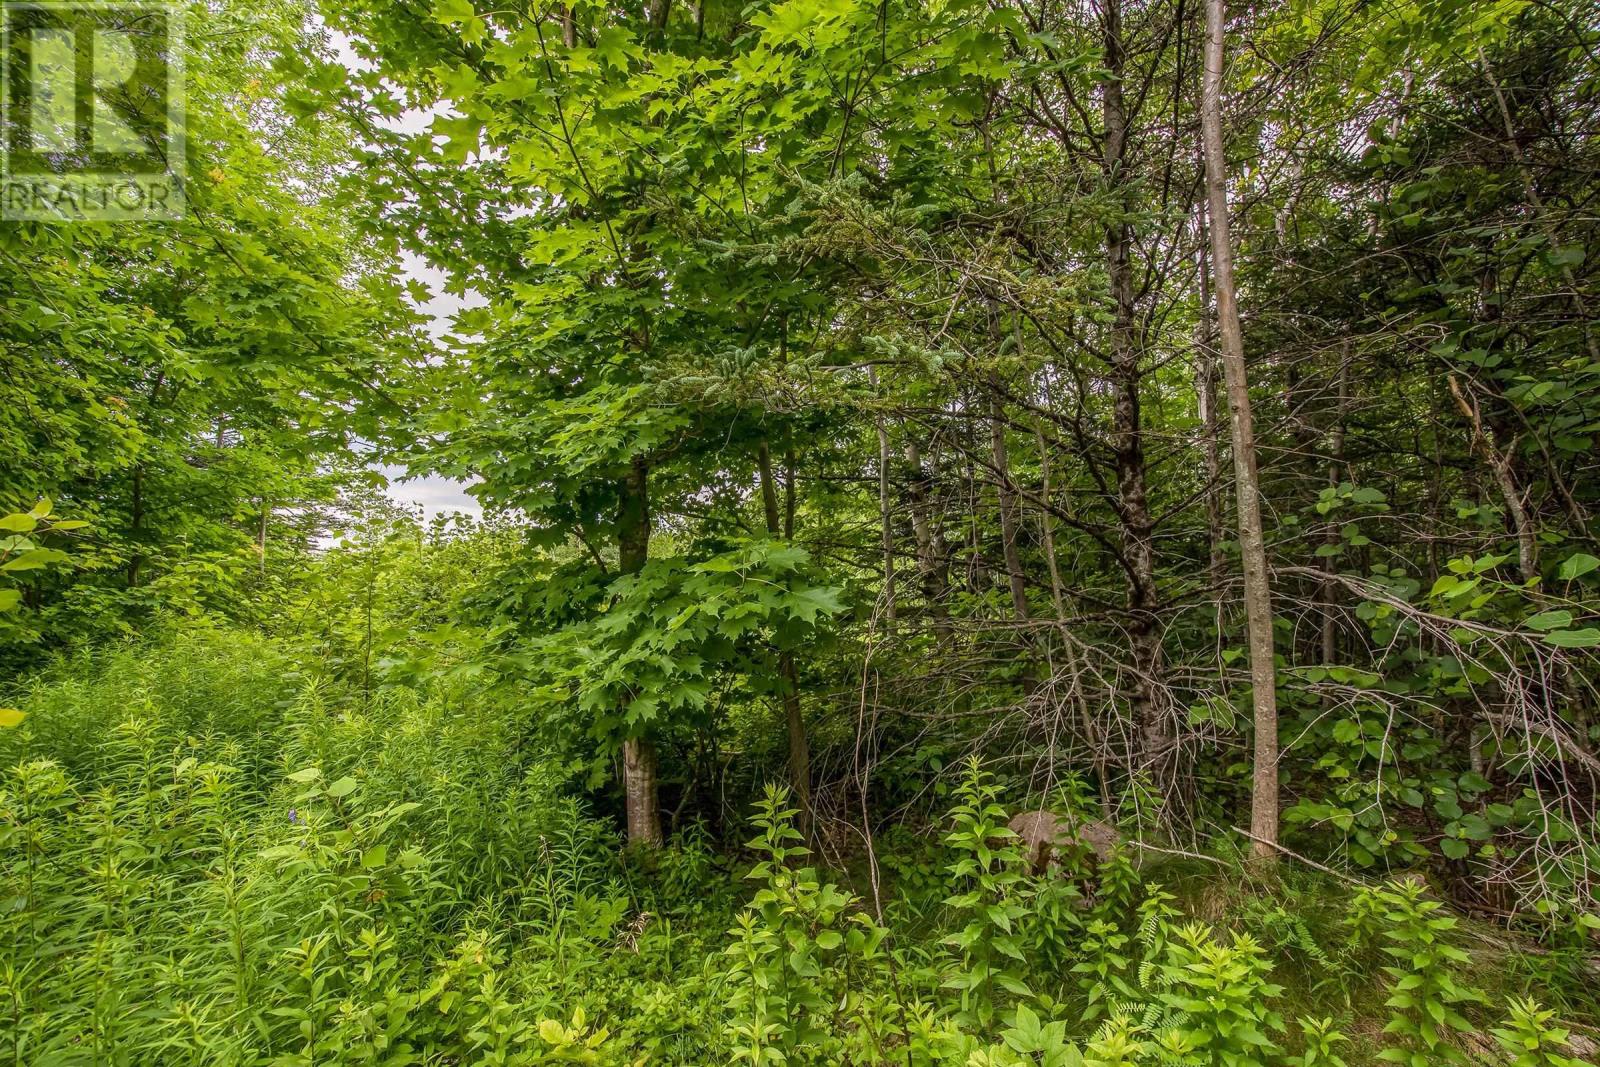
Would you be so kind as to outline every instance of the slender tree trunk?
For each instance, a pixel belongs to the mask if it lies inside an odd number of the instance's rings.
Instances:
[[[263,497],[261,503],[261,510],[257,540],[258,557],[260,578],[265,581],[266,573],[266,555],[269,525],[272,508],[271,504]]]
[[[1207,0],[1205,63],[1201,101],[1201,118],[1218,323],[1231,420],[1237,503],[1237,521],[1243,565],[1255,732],[1251,825],[1255,857],[1265,862],[1275,861],[1279,827],[1278,740],[1272,605],[1264,542],[1250,398],[1234,278],[1221,109],[1225,24],[1224,0]]]
[[[1036,417],[1034,424],[1035,443],[1041,471],[1041,484],[1040,497],[1045,506],[1040,509],[1041,523],[1041,538],[1050,580],[1052,604],[1058,624],[1065,626],[1066,614],[1064,584],[1061,577],[1056,548],[1054,516],[1049,509],[1053,488],[1048,446],[1039,421]]]
[[[1153,522],[1149,511],[1140,397],[1142,370],[1135,314],[1132,226],[1121,212],[1106,230],[1107,264],[1114,314],[1110,337],[1113,404],[1111,444],[1115,455],[1122,548],[1129,582],[1129,636],[1135,675],[1130,702],[1142,749],[1138,763],[1153,773],[1158,786],[1169,784],[1171,734],[1162,697],[1162,664],[1153,543]],[[1122,83],[1125,58],[1121,24],[1121,0],[1106,0],[1102,19],[1107,76],[1103,84],[1104,173],[1123,207],[1131,195],[1126,156],[1128,121]]]
[[[802,833],[809,835],[813,821],[809,744],[799,695],[797,670],[792,650],[784,649],[779,651],[778,658],[782,705],[785,713],[788,746],[789,774],[794,799],[799,812]],[[767,533],[772,537],[792,537],[792,523],[787,534],[782,530],[776,486],[773,475],[769,443],[763,439],[758,446],[759,472]]]
[[[138,586],[143,559],[143,555],[138,546],[138,540],[143,529],[144,511],[144,467],[142,463],[136,463],[132,470],[132,476],[130,510],[130,532],[135,543],[130,554],[127,567],[127,584],[130,589]]]
[[[1020,621],[1027,621],[1030,616],[1026,593],[1026,579],[1022,569],[1018,547],[1018,498],[1011,485],[1008,450],[1005,438],[1005,429],[997,390],[991,398],[991,417],[992,459],[996,470],[1003,557],[1015,616]]]
[[[794,451],[791,447],[785,449],[784,464],[784,525],[783,534],[786,539],[792,539],[794,535],[797,502],[796,497],[796,463]]]
[[[874,415],[878,450],[878,499],[880,518],[886,622],[889,630],[893,630],[896,619],[896,583],[892,519],[889,503],[889,476],[891,452],[888,436],[881,413]],[[875,393],[878,383],[875,370],[869,370],[869,379]]]
[[[1342,470],[1345,464],[1345,412],[1350,354],[1349,346],[1347,342],[1340,350],[1340,365],[1336,374],[1337,396],[1333,425],[1329,434],[1327,480],[1330,488],[1336,491],[1342,479]],[[1321,637],[1321,661],[1325,666],[1338,663],[1337,632],[1337,613],[1338,585],[1335,579],[1336,565],[1331,555],[1326,558],[1323,569],[1328,576],[1322,584],[1323,607]],[[1336,524],[1330,522],[1324,543],[1332,547],[1340,540]]]
[[[1220,426],[1217,407],[1217,355],[1210,281],[1210,269],[1206,246],[1209,236],[1203,199],[1197,207],[1200,312],[1195,325],[1196,385],[1198,412],[1202,427],[1202,449],[1203,471],[1208,487],[1204,497],[1207,537],[1209,582],[1213,590],[1220,590],[1226,579],[1227,559],[1222,547],[1224,539],[1224,511],[1222,501]]]
[[[890,446],[886,430],[880,415],[876,429],[879,450],[878,497],[880,516],[885,596],[885,612],[888,625],[892,629],[896,620],[897,613],[893,526],[889,500],[889,488]]]
[[[1021,622],[1029,619],[1025,576],[1022,569],[1018,547],[1019,517],[1019,501],[1010,479],[1009,458],[1002,404],[1002,387],[997,373],[989,377],[988,409],[991,440],[991,460],[995,473],[999,522],[1001,531],[1002,557],[1015,617]],[[988,323],[991,341],[997,354],[1003,347],[1003,324],[1001,312],[992,298],[988,303]],[[988,123],[983,126],[992,182],[995,167]],[[1020,354],[1020,333],[1016,338],[1018,345],[1016,355]]]
[[[629,846],[659,847],[662,843],[656,749],[650,738],[641,735],[625,739],[623,746],[623,771],[627,829]],[[634,457],[628,474],[618,483],[618,507],[617,520],[620,573],[635,574],[643,568],[648,559],[650,532],[648,489],[648,465],[642,457]]]
[[[909,440],[906,447],[906,460],[912,472],[908,492],[913,533],[916,544],[920,582],[927,609],[933,620],[936,632],[942,637],[949,633],[949,620],[946,599],[948,590],[947,555],[943,536],[936,530],[930,513],[929,480],[923,466],[920,449],[915,440]]]
[[[1524,581],[1530,582],[1539,576],[1537,536],[1533,518],[1529,515],[1513,471],[1512,453],[1510,448],[1502,450],[1496,441],[1492,430],[1484,425],[1477,402],[1465,395],[1454,375],[1449,375],[1448,385],[1460,411],[1472,423],[1472,447],[1480,453],[1495,480],[1512,523],[1519,547],[1519,568]]]
[[[983,549],[980,515],[981,511],[981,496],[974,462],[971,441],[965,441],[961,450],[964,461],[963,482],[962,486],[966,503],[963,537],[966,543],[967,559],[967,587],[975,595],[986,595],[990,587],[990,576]]]

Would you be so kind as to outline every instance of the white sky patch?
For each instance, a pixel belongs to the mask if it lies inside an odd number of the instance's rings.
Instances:
[[[437,341],[453,334],[452,321],[455,315],[467,309],[487,306],[488,302],[479,292],[470,289],[462,296],[445,291],[449,280],[446,273],[412,252],[403,252],[401,258],[401,272],[404,279],[420,281],[429,290],[430,298],[424,302],[410,301],[415,308],[429,319],[427,326],[429,332]]]
[[[406,472],[400,467],[387,465],[378,468],[390,481],[386,494],[399,505],[420,512],[424,522],[439,514],[464,513],[475,519],[482,518],[482,508],[478,501],[467,493],[469,483],[434,475],[403,481]]]
[[[425,522],[437,514],[464,513],[475,519],[482,518],[482,506],[465,491],[471,483],[429,474],[402,482],[405,470],[395,466],[379,466],[380,470],[389,481],[387,495],[398,504],[412,510],[420,510]],[[449,279],[445,272],[415,253],[402,252],[401,275],[405,280],[416,280],[427,288],[429,299],[410,303],[427,318],[427,331],[438,342],[453,332],[453,318],[463,310],[487,305],[488,301],[478,292],[470,290],[461,296],[447,291]],[[427,109],[415,108],[406,111],[388,125],[395,131],[418,134],[428,129],[437,115],[450,112],[447,106],[436,105]],[[355,73],[372,72],[373,65],[358,55],[348,35],[329,29],[329,39],[336,58],[345,67]]]

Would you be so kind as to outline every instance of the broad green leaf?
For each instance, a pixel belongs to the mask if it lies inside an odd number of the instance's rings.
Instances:
[[[1561,580],[1570,581],[1589,573],[1600,567],[1600,558],[1582,552],[1573,554],[1563,561],[1558,570],[1558,576]]]
[[[487,25],[478,15],[471,0],[437,0],[433,12],[434,20],[444,25],[459,25],[462,41],[470,45],[480,43],[487,37]]]
[[[14,572],[38,569],[57,563],[65,562],[71,559],[69,554],[58,550],[45,548],[34,548],[0,565],[0,571]]]
[[[1600,629],[1590,627],[1578,630],[1559,630],[1544,634],[1544,641],[1551,645],[1564,648],[1581,649],[1600,647]]]

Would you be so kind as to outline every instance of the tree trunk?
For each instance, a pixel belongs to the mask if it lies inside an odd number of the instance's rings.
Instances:
[[[1217,360],[1209,273],[1210,269],[1206,246],[1209,236],[1203,199],[1197,207],[1199,285],[1200,309],[1195,328],[1196,370],[1196,389],[1202,432],[1203,471],[1208,487],[1204,497],[1207,538],[1209,580],[1213,590],[1219,590],[1225,581],[1227,561],[1222,546],[1224,538],[1224,513],[1221,495],[1221,475],[1220,422],[1217,409]]]
[[[653,742],[644,735],[626,738],[623,745],[623,770],[627,828],[629,846],[659,847],[662,843],[657,774],[657,756]],[[628,474],[618,483],[617,531],[619,551],[619,569],[622,574],[636,574],[643,568],[648,558],[650,531],[648,492],[648,465],[642,457],[634,457]]]
[[[990,577],[983,549],[981,525],[981,496],[973,456],[973,443],[969,440],[963,442],[960,450],[964,461],[962,488],[966,503],[963,537],[967,554],[967,587],[974,595],[985,596],[990,589]]]
[[[913,438],[906,445],[906,459],[911,471],[908,493],[912,528],[916,545],[920,582],[927,609],[941,638],[949,634],[949,620],[946,600],[948,592],[948,554],[942,534],[935,527],[930,513],[929,492],[930,480],[923,467],[920,449]]]
[[[796,462],[792,446],[786,449],[784,459],[784,538],[793,539],[797,504],[796,495]]]
[[[999,513],[1002,538],[1002,551],[1015,617],[1020,621],[1027,621],[1030,616],[1026,594],[1026,580],[1022,569],[1018,547],[1018,498],[1012,487],[1009,468],[1009,459],[997,388],[990,402],[991,420],[992,456],[997,478]]]
[[[261,510],[257,538],[257,546],[260,578],[264,581],[266,577],[266,554],[270,519],[273,509],[271,505],[264,497],[261,502]]]
[[[142,463],[135,463],[132,472],[130,511],[130,532],[134,543],[127,563],[127,585],[130,589],[138,586],[143,559],[143,554],[139,551],[138,542],[143,528],[144,508],[143,504],[144,474],[144,467]]]
[[[1329,458],[1327,471],[1328,487],[1336,491],[1342,480],[1342,472],[1345,462],[1345,412],[1350,354],[1349,346],[1347,342],[1340,350],[1340,365],[1336,375],[1337,391],[1336,409],[1328,443]],[[1325,561],[1323,568],[1328,577],[1322,584],[1323,612],[1321,634],[1321,662],[1325,665],[1332,665],[1338,662],[1337,633],[1337,601],[1339,596],[1334,557],[1330,555]],[[1336,523],[1330,522],[1324,543],[1331,547],[1337,545],[1340,539]]]
[[[787,733],[790,783],[799,816],[801,832],[809,836],[813,819],[809,746],[799,694],[797,670],[792,650],[784,649],[778,653],[778,668],[782,705],[784,709]],[[787,534],[781,529],[777,491],[773,476],[770,450],[767,440],[761,440],[758,450],[759,470],[767,533],[772,537],[792,536],[792,520]]]
[[[660,823],[656,748],[647,738],[627,738],[623,745],[623,763],[628,843],[630,848],[659,848],[662,843]]]
[[[1278,718],[1275,687],[1274,640],[1270,584],[1265,553],[1251,407],[1234,278],[1221,111],[1224,46],[1224,0],[1207,0],[1205,63],[1201,102],[1201,118],[1217,316],[1231,421],[1237,504],[1237,521],[1243,567],[1255,733],[1251,823],[1254,853],[1259,860],[1275,861],[1279,819],[1278,770]]]
[[[1110,337],[1113,402],[1111,443],[1116,463],[1121,547],[1128,579],[1129,635],[1135,677],[1129,699],[1142,750],[1137,763],[1153,774],[1158,787],[1168,784],[1171,737],[1162,695],[1161,638],[1158,623],[1159,598],[1156,585],[1153,544],[1153,524],[1148,507],[1146,458],[1144,453],[1140,401],[1142,374],[1134,304],[1133,233],[1126,214],[1122,211],[1106,230],[1107,267],[1114,313]],[[1122,81],[1125,58],[1121,29],[1121,0],[1106,0],[1103,22],[1107,78],[1103,84],[1104,152],[1103,166],[1106,180],[1119,189],[1119,207],[1126,207],[1132,190],[1125,173],[1128,124]]]
[[[1448,377],[1448,385],[1459,409],[1472,425],[1472,446],[1483,457],[1500,491],[1519,546],[1519,570],[1525,582],[1532,582],[1539,576],[1537,538],[1534,522],[1528,512],[1513,472],[1513,461],[1510,449],[1502,450],[1495,440],[1492,430],[1484,426],[1476,399],[1469,400],[1453,374]]]
[[[885,617],[888,630],[893,631],[896,619],[896,583],[892,519],[889,502],[889,489],[890,445],[882,414],[875,414],[874,418],[878,448],[878,500],[880,517],[885,608]],[[875,370],[869,369],[869,379],[875,394],[878,382]]]

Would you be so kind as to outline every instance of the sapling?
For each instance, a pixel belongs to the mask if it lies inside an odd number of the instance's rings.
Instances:
[[[1450,1039],[1451,1033],[1470,1031],[1472,1025],[1460,1013],[1460,1006],[1483,1001],[1482,993],[1458,980],[1458,971],[1471,960],[1467,953],[1447,942],[1458,921],[1442,912],[1442,904],[1425,898],[1423,883],[1405,880],[1376,891],[1376,900],[1382,907],[1384,951],[1394,962],[1382,968],[1393,981],[1386,1004],[1393,1012],[1383,1031],[1399,1042],[1379,1053],[1379,1059],[1412,1067],[1467,1063],[1467,1057]]]
[[[1594,1067],[1585,1061],[1566,1055],[1570,1033],[1556,1022],[1556,1012],[1541,1007],[1533,998],[1517,998],[1509,1001],[1507,1018],[1502,1025],[1491,1030],[1497,1042],[1510,1058],[1506,1067]]]
[[[948,868],[954,892],[944,900],[962,926],[942,942],[956,950],[954,965],[943,985],[960,992],[960,1008],[964,1020],[986,1030],[994,1020],[1002,991],[1021,998],[1033,995],[1025,981],[1027,960],[1018,939],[1018,925],[1030,912],[1024,902],[1026,887],[1015,834],[1006,827],[1006,811],[997,801],[999,786],[973,759],[957,794],[958,801],[952,812],[953,826],[943,840],[955,858]]]

